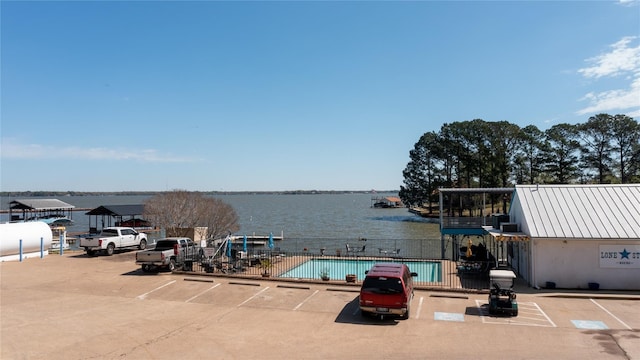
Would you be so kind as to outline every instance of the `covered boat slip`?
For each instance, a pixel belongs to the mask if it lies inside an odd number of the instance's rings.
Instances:
[[[10,221],[14,222],[23,221],[46,220],[54,220],[60,218],[72,219],[72,213],[75,208],[75,206],[56,199],[17,199],[9,202],[9,213]]]
[[[99,233],[102,228],[113,226],[133,227],[139,229],[149,230],[153,229],[152,224],[142,218],[144,209],[144,205],[140,204],[126,205],[104,205],[93,209],[79,208],[57,199],[16,199],[9,203],[9,217],[11,222],[36,221],[42,221],[53,227],[58,226],[68,226],[73,224],[72,215],[74,211],[83,211],[90,210],[84,214],[89,216],[89,233],[94,234]]]
[[[395,196],[375,196],[371,198],[371,203],[372,203],[371,207],[378,208],[399,208],[404,207],[404,205],[399,197]]]
[[[141,228],[143,229],[152,228],[150,224],[145,220],[141,218],[144,211],[144,205],[140,204],[136,204],[132,205],[103,205],[91,210],[85,214],[89,216],[89,233],[97,233],[99,230],[98,226],[100,221],[100,229],[112,226],[123,226]]]

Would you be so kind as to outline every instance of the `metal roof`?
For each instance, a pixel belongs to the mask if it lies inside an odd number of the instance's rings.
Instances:
[[[505,194],[512,193],[515,189],[511,187],[503,187],[499,188],[439,188],[438,190],[442,193],[468,193],[481,194],[485,193],[496,194]]]
[[[511,220],[520,224],[522,231],[534,238],[614,239],[640,239],[640,184],[619,184],[615,185],[517,185],[511,211]]]
[[[64,202],[57,199],[17,199],[10,202],[10,209],[31,210],[52,210],[71,209],[75,208],[75,206]]]
[[[91,210],[84,214],[89,215],[101,215],[120,216],[139,215],[143,215],[144,205],[138,204],[133,205],[113,205],[101,206],[97,208]]]

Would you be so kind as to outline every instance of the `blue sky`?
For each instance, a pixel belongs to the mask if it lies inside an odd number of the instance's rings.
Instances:
[[[532,124],[544,130],[557,123],[581,123],[597,113],[624,114],[640,119],[640,7],[638,1],[359,2],[198,2],[140,1],[1,2],[1,116],[0,191],[157,191],[179,189],[206,191],[361,190],[399,190],[410,149],[425,131],[438,131],[444,123],[477,119],[513,122],[523,127]]]

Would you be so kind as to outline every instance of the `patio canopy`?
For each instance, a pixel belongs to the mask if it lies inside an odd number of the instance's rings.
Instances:
[[[521,232],[503,232],[490,226],[483,226],[482,228],[491,236],[498,242],[513,241],[529,241],[530,237],[526,234]]]

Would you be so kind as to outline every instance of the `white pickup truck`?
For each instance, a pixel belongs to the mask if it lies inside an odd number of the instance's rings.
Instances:
[[[103,229],[101,233],[95,237],[80,238],[80,247],[85,249],[88,256],[95,256],[99,252],[103,252],[110,256],[113,255],[114,251],[117,249],[136,247],[141,250],[146,249],[147,239],[147,234],[138,232],[135,229],[126,227],[108,227]]]

